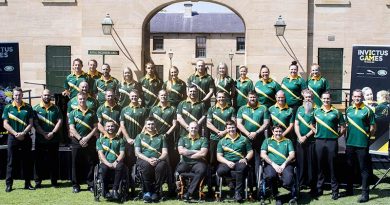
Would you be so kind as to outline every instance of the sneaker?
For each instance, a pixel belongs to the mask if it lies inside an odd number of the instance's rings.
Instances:
[[[143,199],[145,203],[151,203],[152,201],[151,197],[151,193],[150,192],[146,192],[145,194],[144,192]]]
[[[359,198],[357,202],[360,203],[364,203],[369,201],[369,195],[367,194],[362,194]]]
[[[332,192],[332,199],[334,200],[338,200],[339,198],[339,193],[337,192]]]
[[[160,199],[160,195],[157,193],[153,193],[151,197],[151,200],[154,202],[158,202]]]
[[[243,201],[243,199],[242,195],[238,192],[236,192],[234,196],[235,201],[239,202],[239,203]]]

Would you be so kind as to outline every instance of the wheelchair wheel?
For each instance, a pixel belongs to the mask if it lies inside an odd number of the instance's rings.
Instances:
[[[129,194],[129,177],[127,169],[123,174],[124,177],[125,175],[124,179],[121,180],[119,186],[120,202],[123,203],[128,200]]]
[[[99,169],[99,165],[96,165],[94,169],[94,183],[93,187],[94,191],[94,197],[95,201],[99,201],[101,196],[102,196],[103,188],[103,183],[101,179],[100,180]]]
[[[297,200],[294,198],[289,201],[289,205],[298,205]]]

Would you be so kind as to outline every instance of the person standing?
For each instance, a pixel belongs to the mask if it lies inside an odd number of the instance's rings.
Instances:
[[[216,79],[215,80],[216,92],[222,91],[223,92],[224,92],[227,104],[230,106],[232,105],[232,100],[235,96],[235,86],[234,88],[235,83],[233,79],[228,75],[228,68],[226,64],[227,63],[219,63],[218,68],[217,66],[218,72],[218,74]]]
[[[118,80],[110,75],[110,73],[111,69],[109,64],[106,63],[101,66],[102,76],[98,79],[96,80],[92,90],[93,94],[96,95],[96,98],[99,103],[99,105],[102,105],[105,101],[105,93],[108,89],[112,90],[114,95],[113,97],[117,100],[119,97],[119,91],[118,91],[120,84]]]
[[[104,126],[107,121],[111,121],[114,122],[116,127],[119,128],[120,126],[120,116],[122,108],[117,104],[115,99],[114,92],[113,90],[109,89],[105,92],[105,99],[106,99],[105,103],[100,106],[97,110],[97,118],[99,123],[98,124],[98,129],[102,135],[106,135],[107,134]],[[121,135],[121,131],[120,129],[115,133],[119,136]]]
[[[75,97],[76,97],[77,93],[80,92],[79,85],[81,82],[87,82],[89,85],[89,87],[93,86],[90,77],[82,70],[83,64],[82,60],[78,58],[77,58],[73,60],[72,71],[72,73],[67,76],[65,80],[64,85],[65,90],[62,93],[63,96],[68,96],[70,100],[71,99]]]
[[[130,68],[126,67],[123,71],[123,80],[121,84],[119,86],[119,99],[118,103],[122,108],[128,106],[130,102],[130,91],[134,89],[138,92],[140,96],[143,96],[142,89],[142,85],[138,82],[134,80],[133,75],[133,74]]]
[[[294,135],[293,131],[294,121],[294,116],[293,109],[288,106],[286,102],[285,92],[281,90],[279,90],[276,94],[275,99],[276,97],[276,101],[275,105],[271,106],[269,109],[270,114],[272,121],[271,121],[273,126],[277,125],[281,125],[284,129],[283,136],[288,138],[293,141],[294,144],[295,139],[293,139],[291,135]]]
[[[258,102],[268,108],[275,104],[276,102],[275,96],[278,91],[281,90],[281,86],[276,81],[271,78],[270,77],[270,72],[269,68],[265,65],[262,65],[260,69],[259,77],[259,81],[256,82],[255,86],[255,90],[258,95]]]
[[[207,69],[203,60],[199,60],[196,62],[195,73],[190,76],[187,81],[187,87],[194,86],[198,89],[199,93],[198,91],[197,101],[202,102],[203,102],[207,111],[210,107],[211,105],[211,97],[213,96],[215,88],[214,80],[211,75],[207,74]]]
[[[328,80],[322,76],[321,77],[320,66],[317,64],[312,64],[311,69],[310,77],[307,82],[307,86],[313,93],[314,94],[313,99],[313,103],[315,103],[318,107],[322,106],[321,96],[323,92],[328,91],[330,90],[330,86]]]
[[[82,167],[87,167],[87,182],[89,191],[93,192],[93,177],[94,167],[97,161],[96,143],[96,139],[95,134],[97,131],[97,123],[98,123],[96,115],[94,111],[89,109],[86,104],[86,100],[87,96],[83,93],[77,94],[78,104],[78,108],[69,113],[69,127],[72,138],[71,146],[72,150],[72,179],[73,193],[80,193],[80,180],[82,172],[81,173]]]
[[[168,80],[164,83],[162,88],[166,90],[168,93],[168,100],[172,106],[173,106],[177,108],[179,103],[184,100],[185,100],[187,96],[186,93],[186,89],[187,87],[184,81],[178,78],[179,71],[177,67],[173,66],[169,71],[169,76]]]
[[[291,107],[293,110],[294,115],[298,107],[302,105],[302,101],[301,94],[302,91],[307,88],[307,86],[306,82],[302,77],[298,75],[298,66],[296,61],[293,61],[289,67],[290,75],[282,79],[281,86],[281,87],[285,94],[286,102],[290,108]]]
[[[355,162],[359,165],[362,182],[362,193],[358,201],[360,203],[367,202],[369,199],[369,178],[370,168],[369,143],[370,136],[373,136],[375,132],[375,116],[373,111],[368,106],[364,105],[363,100],[363,94],[361,90],[357,89],[353,91],[352,96],[353,104],[347,108],[346,113],[346,121],[348,124],[347,130],[346,147],[346,153],[347,163],[349,170],[353,170]],[[353,195],[353,174],[347,174],[347,195]]]
[[[13,102],[5,106],[2,116],[4,128],[8,131],[7,152],[7,160],[6,183],[6,192],[11,192],[13,184],[14,166],[20,159],[22,162],[22,169],[24,174],[24,178],[25,182],[24,189],[35,190],[35,189],[30,182],[32,177],[33,167],[31,158],[32,154],[31,150],[32,148],[32,141],[30,131],[33,126],[33,122],[34,116],[32,107],[28,104],[22,101],[23,96],[23,92],[21,88],[17,87],[13,89]],[[20,155],[19,159],[16,158]]]
[[[92,59],[88,61],[88,69],[89,67],[88,73],[87,73],[90,78],[91,82],[91,86],[93,86],[94,85],[96,80],[100,78],[101,78],[102,74],[102,73],[97,70],[98,63],[97,62],[95,59]]]
[[[49,167],[49,172],[51,175],[51,182],[52,186],[56,187],[58,186],[57,182],[59,173],[59,144],[61,136],[60,131],[62,125],[62,121],[63,117],[60,108],[50,102],[52,97],[50,90],[46,89],[42,93],[41,98],[41,102],[37,105],[33,107],[35,118],[35,127],[36,133],[35,146],[36,158],[35,162],[36,166],[36,175],[35,180],[36,184],[35,188],[42,188],[41,184],[43,177],[44,169],[45,165]]]
[[[239,67],[239,72],[240,76],[236,81],[236,86],[235,84],[236,90],[235,100],[233,102],[234,108],[237,109],[244,105],[246,105],[248,101],[247,98],[248,93],[254,89],[254,86],[252,80],[247,77],[248,69],[246,66],[243,65]]]
[[[95,113],[99,106],[99,105],[98,101],[93,97],[89,94],[89,84],[86,82],[81,82],[79,85],[79,93],[82,93],[86,95],[87,96],[86,103],[88,109],[93,110]],[[70,100],[67,105],[67,116],[73,110],[78,109],[78,97],[76,96]]]
[[[146,75],[140,80],[140,82],[142,86],[144,107],[146,108],[149,113],[150,109],[158,103],[158,99],[157,95],[158,91],[160,91],[162,86],[162,82],[159,78],[155,69],[155,67],[153,63],[147,63],[145,66]]]

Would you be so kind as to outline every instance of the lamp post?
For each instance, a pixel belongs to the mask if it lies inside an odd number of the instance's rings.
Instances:
[[[232,62],[234,55],[233,51],[231,50],[229,54],[230,64],[230,73],[231,77],[233,77],[232,70],[233,70],[232,67]]]
[[[170,69],[172,67],[172,63],[173,53],[171,48],[169,52],[168,53],[168,54],[170,61]]]
[[[108,13],[105,18],[103,20],[101,24],[102,24],[102,28],[104,36],[105,35],[112,35],[112,29],[114,24]]]
[[[278,39],[286,51],[298,64],[301,69],[303,74],[305,74],[305,72],[301,64],[287,40],[284,36],[284,33],[286,28],[286,24],[281,15],[280,15],[275,23],[274,28],[275,26],[275,34]],[[283,41],[281,39],[282,37]],[[306,76],[307,75],[303,76],[306,77]],[[284,41],[285,43],[282,42]],[[287,48],[286,46],[287,44]]]

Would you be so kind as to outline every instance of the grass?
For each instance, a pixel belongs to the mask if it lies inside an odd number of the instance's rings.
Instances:
[[[69,181],[60,181],[60,188],[54,188],[50,186],[50,180],[43,181],[43,188],[34,191],[30,191],[22,189],[25,181],[17,180],[14,182],[13,191],[9,193],[4,193],[5,185],[4,179],[0,183],[1,190],[0,191],[0,204],[46,204],[81,204],[85,205],[90,204],[97,204],[94,200],[92,193],[86,191],[86,185],[82,186],[82,192],[75,194],[72,193],[71,185]],[[357,204],[357,200],[360,194],[360,189],[357,189],[354,196],[347,197],[343,197],[336,201],[331,200],[331,195],[330,191],[325,191],[324,195],[316,200],[310,198],[306,189],[301,193],[301,197],[298,204],[315,204],[322,205],[326,204],[343,205]],[[370,195],[370,201],[364,204],[373,204],[378,205],[383,204],[390,204],[390,175],[374,190],[371,190]],[[177,200],[168,200],[160,203],[158,203],[163,205],[167,204],[172,205],[187,204]],[[128,201],[124,204],[145,204],[141,201]],[[383,175],[384,170],[375,170],[375,172],[379,177]],[[103,199],[98,204],[115,204],[114,202],[109,202]],[[259,204],[259,202],[247,202],[244,204]],[[207,204],[221,204],[216,202],[203,202]],[[225,204],[235,204],[226,201]],[[276,202],[271,201],[271,205]],[[344,190],[340,190],[341,194]],[[269,204],[268,200],[265,204]],[[284,190],[283,193],[287,193]]]

